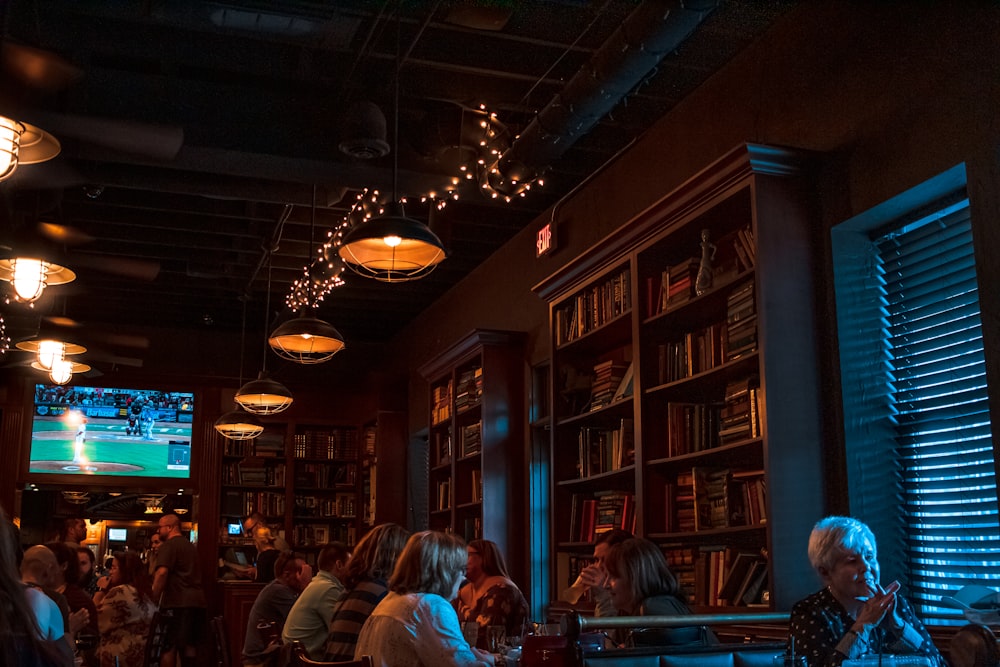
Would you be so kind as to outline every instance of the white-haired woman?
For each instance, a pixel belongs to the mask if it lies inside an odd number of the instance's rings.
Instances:
[[[809,560],[825,587],[795,604],[791,616],[791,632],[797,652],[805,656],[810,667],[837,667],[846,659],[857,659],[864,654],[924,655],[930,665],[941,667],[945,664],[930,636],[905,599],[897,593],[898,581],[885,586],[881,584],[875,537],[867,525],[851,517],[829,516],[815,524],[809,539],[808,552]]]

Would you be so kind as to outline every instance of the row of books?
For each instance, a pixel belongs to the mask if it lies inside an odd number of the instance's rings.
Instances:
[[[482,448],[482,424],[480,420],[472,424],[461,426],[460,431],[461,457],[471,456],[480,452]]]
[[[664,485],[666,532],[690,532],[732,527],[760,525],[767,521],[766,496],[766,483],[763,471],[758,469],[735,470],[701,466],[694,466],[691,471],[679,472],[673,481],[669,481]]]
[[[599,534],[615,529],[622,529],[634,533],[636,516],[634,494],[626,491],[601,491],[591,495],[577,494],[572,495],[569,531],[568,536],[570,541],[577,542],[592,543]]]
[[[589,406],[590,411],[598,410],[624,398],[632,395],[634,372],[634,364],[611,360],[607,360],[594,365],[594,378],[591,388],[591,398]]]
[[[355,545],[357,539],[356,526],[349,524],[299,524],[293,527],[293,543],[302,546],[322,546],[335,541],[342,542],[349,546]]]
[[[632,418],[621,418],[616,428],[590,427],[582,427],[578,434],[578,451],[577,470],[579,478],[586,478],[620,469],[634,463],[634,424]]]
[[[749,270],[754,268],[756,259],[756,246],[751,226],[748,224],[737,231],[733,239],[733,247],[741,265],[744,269]]]
[[[285,511],[285,494],[283,490],[281,492],[261,491],[225,491],[222,502],[223,516],[247,516],[256,511],[270,517],[283,516]]]
[[[431,400],[432,404],[431,413],[431,421],[432,425],[440,424],[451,418],[452,392],[453,387],[450,378],[446,383],[433,386]]]
[[[727,297],[726,336],[726,344],[725,357],[727,361],[735,360],[755,351],[757,347],[757,321],[754,294],[754,280],[748,280],[735,288]]]
[[[689,604],[700,606],[765,606],[768,587],[768,560],[763,552],[723,546],[704,546],[699,548],[668,549],[664,552],[670,568],[689,597]]]
[[[451,509],[454,501],[453,495],[454,487],[451,478],[436,480],[434,504],[433,507],[436,511],[441,511]],[[469,472],[470,478],[470,485],[468,488],[468,498],[464,499],[459,499],[459,502],[481,502],[483,498],[483,491],[482,472],[478,467]]]
[[[679,338],[658,344],[658,378],[660,384],[672,382],[704,372],[721,365],[727,360],[728,344],[729,337],[726,323],[718,322],[693,332],[688,332]]]
[[[286,469],[285,464],[281,463],[268,465],[268,459],[260,457],[248,457],[237,463],[224,463],[222,467],[222,484],[229,484],[249,486],[284,486],[286,477],[285,473]]]
[[[654,283],[655,277],[647,277],[647,316],[653,316],[662,313],[671,307],[679,305],[688,301],[695,295],[695,281],[700,262],[698,258],[692,257],[672,266],[667,267],[661,271],[658,283]]]
[[[554,313],[556,344],[561,345],[576,339],[626,313],[631,310],[630,282],[629,271],[625,269],[602,282],[577,294],[568,304],[557,309]]]
[[[357,464],[351,463],[338,464],[304,463],[300,462],[295,465],[295,483],[296,489],[307,488],[332,488],[336,486],[355,485],[357,481]]]
[[[483,387],[483,370],[481,366],[464,370],[459,373],[456,389],[455,402],[456,410],[460,413],[472,406],[478,404],[482,395]]]
[[[320,517],[353,518],[357,516],[357,497],[353,494],[340,493],[332,498],[320,496],[296,494],[295,499],[294,513],[296,517]]]
[[[432,450],[434,458],[434,465],[439,466],[450,464],[452,459],[452,439],[450,431],[434,431],[432,437]]]
[[[717,404],[682,402],[668,402],[665,409],[666,423],[666,457],[674,457],[706,450],[718,446],[719,417],[722,407]]]
[[[727,444],[745,439],[760,437],[758,381],[755,375],[744,378],[727,383],[725,390],[725,403],[720,413],[718,436],[720,444]]]
[[[310,430],[293,435],[293,456],[297,458],[336,459],[357,459],[359,454],[357,430],[352,428],[341,428],[328,430]]]

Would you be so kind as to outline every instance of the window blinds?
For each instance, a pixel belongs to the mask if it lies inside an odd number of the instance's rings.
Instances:
[[[995,586],[1000,582],[1000,544],[995,465],[988,408],[980,314],[968,199],[876,239],[883,314],[883,341],[887,358],[886,376],[902,487],[902,520],[911,579],[909,598],[918,605],[925,622],[965,622],[957,611],[939,606],[940,597],[972,582]]]

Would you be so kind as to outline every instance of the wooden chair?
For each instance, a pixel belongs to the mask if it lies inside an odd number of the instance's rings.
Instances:
[[[304,646],[300,641],[294,641],[289,644],[290,656],[289,667],[374,667],[374,662],[371,656],[365,655],[355,660],[331,662],[313,660],[309,658]]]

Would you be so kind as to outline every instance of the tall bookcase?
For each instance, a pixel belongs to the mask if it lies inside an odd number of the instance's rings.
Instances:
[[[419,369],[430,388],[428,443],[428,526],[432,529],[455,532],[468,540],[482,538],[495,541],[505,555],[515,580],[522,580],[527,572],[522,520],[511,517],[524,517],[525,456],[524,436],[526,432],[525,402],[526,366],[523,349],[523,335],[518,332],[475,330]]]
[[[220,491],[221,495],[219,549],[250,543],[249,538],[228,534],[227,525],[238,522],[252,511],[260,511],[293,548],[309,552],[330,541],[338,540],[353,545],[358,538],[366,499],[361,496],[362,448],[358,427],[308,422],[267,422],[264,433],[254,440],[236,441],[219,438],[222,454]]]
[[[807,159],[791,150],[742,144],[534,288],[550,304],[552,427],[551,439],[553,597],[572,580],[575,570],[587,562],[596,533],[615,527],[625,527],[660,544],[697,608],[759,608],[785,610],[817,585],[805,554],[809,531],[823,513],[821,396],[816,348],[814,226],[808,195]]]

